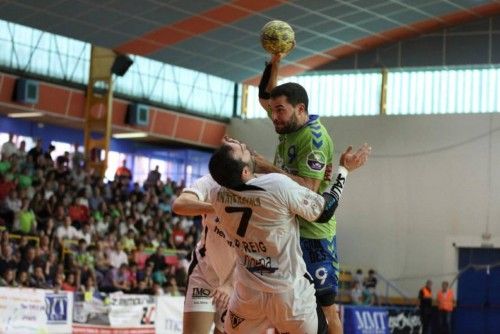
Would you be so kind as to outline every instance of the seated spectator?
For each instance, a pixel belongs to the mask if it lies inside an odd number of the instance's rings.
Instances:
[[[37,223],[35,215],[33,211],[30,207],[30,204],[28,198],[23,198],[21,202],[22,203],[21,208],[17,214],[18,218],[18,224],[17,228],[21,234],[29,234],[31,235],[36,234],[36,229]]]
[[[132,255],[133,260],[137,265],[139,270],[144,270],[146,266],[146,262],[149,256],[145,253],[144,248],[145,250],[144,243],[142,242],[137,243],[137,247],[133,252],[133,257]]]
[[[364,303],[363,296],[363,290],[361,287],[360,283],[357,281],[353,281],[353,286],[350,292],[351,299],[351,303],[355,305],[361,305]]]
[[[127,235],[123,236],[124,237],[120,240],[123,245],[124,250],[128,253],[130,253],[136,248],[135,241],[135,234],[133,230],[131,229],[129,229]]]
[[[80,232],[80,237],[85,240],[85,241],[89,246],[92,242],[93,236],[93,234],[91,230],[91,224],[89,223],[84,223]]]
[[[362,269],[357,268],[355,275],[353,277],[353,283],[358,281],[359,287],[362,287],[364,283],[364,278]]]
[[[9,269],[11,269],[16,270],[18,265],[12,254],[13,252],[12,246],[9,244],[8,239],[2,241],[0,247],[0,275]]]
[[[166,290],[165,294],[169,296],[180,296],[182,295],[180,291],[179,290],[175,277],[171,277],[168,279],[168,283],[166,285]]]
[[[123,245],[119,242],[115,242],[115,247],[108,252],[107,256],[109,260],[109,262],[112,268],[116,268],[116,269],[120,268],[122,264],[127,264],[128,266],[128,258],[126,254],[123,250]]]
[[[185,235],[186,233],[182,227],[181,228],[181,223],[179,220],[174,226],[172,233],[173,238],[174,246],[176,249],[180,247],[183,243],[185,239]]]
[[[58,227],[56,231],[56,236],[60,243],[64,240],[68,239],[69,240],[77,240],[81,237],[81,233],[73,226],[72,225],[72,221],[70,217],[66,216],[64,220],[64,224],[63,225]]]
[[[20,287],[29,287],[30,285],[29,279],[29,275],[27,271],[23,270],[18,270],[17,273],[17,286]]]
[[[78,290],[79,286],[78,281],[76,276],[77,276],[74,272],[70,271],[66,277],[66,279],[62,282],[61,286],[61,290],[64,291],[74,292]]]
[[[373,300],[373,304],[379,305],[378,297],[376,293],[377,279],[375,275],[375,271],[371,268],[368,272],[368,276],[365,279],[364,283],[366,298],[368,300]]]
[[[129,282],[129,278],[128,265],[124,263],[118,268],[114,268],[109,271],[104,279],[102,286],[102,291],[108,292],[121,291],[119,290],[126,291],[130,290]]]
[[[85,223],[88,222],[89,216],[88,207],[82,205],[77,202],[77,198],[73,198],[72,202],[68,209],[68,214],[71,219],[71,220],[76,227],[79,228]]]
[[[37,265],[33,274],[30,280],[30,286],[36,288],[42,289],[51,288],[50,284],[47,283],[44,272],[44,268],[40,265]]]
[[[0,287],[17,287],[18,285],[16,281],[15,280],[15,271],[13,268],[9,268],[5,270],[4,270],[0,278]]]
[[[158,248],[157,246],[155,253],[154,253],[147,259],[146,264],[152,263],[153,265],[153,270],[154,274],[156,272],[165,270],[166,266],[166,260],[164,255],[163,254],[163,249],[160,245]]]
[[[83,295],[84,299],[84,301],[89,302],[93,300],[93,299],[97,299],[102,300],[103,298],[95,283],[94,279],[92,277],[88,277],[85,281],[85,283],[80,287],[80,291]]]

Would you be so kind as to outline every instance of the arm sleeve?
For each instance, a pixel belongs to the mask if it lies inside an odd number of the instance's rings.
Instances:
[[[258,95],[260,99],[266,99],[266,100],[270,98],[270,94],[267,90],[267,86],[268,86],[271,74],[272,64],[267,62],[264,70],[259,84],[259,88]]]
[[[322,195],[325,200],[325,204],[321,215],[317,218],[316,222],[321,223],[327,223],[334,214],[339,203],[346,179],[348,172],[345,167],[339,166],[338,173],[334,181],[330,185],[328,189]]]

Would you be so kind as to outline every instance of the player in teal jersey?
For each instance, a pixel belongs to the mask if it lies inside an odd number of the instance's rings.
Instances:
[[[261,104],[267,111],[279,136],[279,143],[276,151],[274,165],[269,164],[259,156],[256,160],[259,170],[263,172],[284,172],[300,184],[316,192],[320,193],[325,190],[330,180],[333,166],[334,146],[331,138],[317,116],[308,114],[308,98],[307,93],[303,87],[296,83],[288,83],[276,86],[279,63],[283,55],[275,55],[264,71],[259,87],[259,100]],[[322,308],[329,323],[329,333],[342,334],[342,325],[334,304],[336,295],[338,291],[339,267],[336,246],[336,220],[333,216],[328,223],[319,226],[301,221],[300,228],[301,246],[308,271],[314,280],[317,299]]]

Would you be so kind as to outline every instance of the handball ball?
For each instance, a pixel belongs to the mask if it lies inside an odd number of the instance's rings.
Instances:
[[[287,53],[294,47],[295,35],[293,30],[289,24],[283,21],[277,20],[273,20],[264,25],[260,32],[261,44],[265,50],[272,54],[283,53]]]

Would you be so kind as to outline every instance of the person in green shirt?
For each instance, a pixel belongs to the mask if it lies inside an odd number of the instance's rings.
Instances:
[[[266,66],[259,85],[259,101],[272,121],[279,138],[273,166],[260,156],[256,157],[258,171],[267,173],[272,172],[278,172],[286,174],[299,184],[321,194],[325,190],[331,180],[334,155],[334,145],[330,136],[317,115],[310,115],[308,108],[308,94],[302,86],[296,83],[287,83],[277,86],[277,78],[280,61],[284,54],[276,54]],[[298,217],[300,225],[301,246],[308,271],[314,281],[317,299],[324,312],[329,324],[329,333],[342,334],[342,325],[335,306],[335,299],[338,292],[339,278],[339,266],[336,243],[336,220],[334,215],[327,224],[311,224]]]
[[[29,202],[27,198],[22,199],[21,209],[18,213],[19,231],[25,234],[31,234],[35,233],[37,223],[36,220],[35,215],[33,211],[29,206]]]

